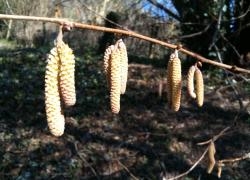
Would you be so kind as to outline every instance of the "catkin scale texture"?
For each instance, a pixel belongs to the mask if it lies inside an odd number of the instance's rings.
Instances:
[[[120,55],[120,66],[121,70],[120,74],[121,78],[121,94],[124,94],[126,92],[126,88],[128,72],[128,63],[127,50],[125,45],[123,41],[122,40],[118,40],[118,48]]]
[[[204,97],[204,86],[203,77],[201,71],[197,68],[196,67],[195,74],[195,82],[196,80],[195,86],[196,92],[197,98],[196,96],[198,106],[201,107],[203,105]]]
[[[57,49],[60,62],[59,81],[60,91],[63,101],[66,106],[73,106],[76,102],[75,82],[75,58],[72,50],[68,45],[63,42],[59,42],[57,46]]]
[[[120,55],[119,50],[118,52],[117,49],[113,51],[111,55],[110,70],[110,86],[111,84],[110,91],[110,99],[111,109],[113,113],[118,114],[120,110],[120,101],[121,83],[121,77],[120,72],[121,74],[120,59]]]
[[[114,45],[112,45],[108,47],[105,51],[103,59],[103,65],[104,73],[106,77],[107,83],[107,85],[110,91],[110,69],[111,53],[112,53],[114,49]]]
[[[173,60],[171,57],[168,62],[167,71],[167,94],[168,106],[171,107],[172,101],[172,65],[171,65]]]
[[[59,87],[58,77],[59,69],[59,59],[56,46],[50,52],[49,56],[48,56],[45,75],[45,107],[47,119],[48,126],[51,133],[56,136],[61,136],[64,132],[65,121],[64,117],[62,113],[60,98]]]
[[[172,110],[177,111],[179,110],[181,101],[181,89],[182,83],[181,66],[181,62],[179,58],[175,57],[170,63],[172,72],[171,76],[171,80],[172,92],[171,90],[172,95],[172,99],[171,104]]]
[[[196,93],[194,91],[194,75],[196,68],[195,66],[191,66],[189,69],[187,76],[187,87],[188,93],[192,98],[196,98]]]

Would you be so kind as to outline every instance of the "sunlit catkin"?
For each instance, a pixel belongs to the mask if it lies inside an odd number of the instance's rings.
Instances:
[[[111,54],[110,71],[110,99],[111,109],[113,113],[118,114],[120,110],[120,101],[121,83],[121,69],[120,64],[121,66],[120,59],[120,54],[118,50],[116,48]]]
[[[121,71],[120,69],[121,73],[120,72],[121,79],[121,94],[124,94],[126,92],[126,88],[128,73],[128,59],[126,46],[122,40],[123,39],[121,39],[117,41],[117,45],[120,55],[120,62],[121,66],[120,64]]]
[[[61,136],[64,132],[65,119],[62,113],[60,98],[58,77],[59,69],[59,59],[57,49],[55,46],[50,52],[49,56],[48,56],[45,75],[45,107],[48,125],[50,131],[53,135],[57,136]]]
[[[187,76],[187,87],[188,93],[192,98],[196,98],[196,93],[194,91],[194,75],[196,68],[195,66],[191,66],[189,69]]]
[[[63,41],[59,41],[57,45],[57,49],[60,62],[59,76],[59,80],[60,90],[62,98],[63,101],[66,106],[73,106],[76,102],[75,82],[75,58],[72,49],[66,44]]]
[[[172,72],[171,73],[171,81],[172,91],[171,89],[172,97],[171,106],[172,110],[177,111],[179,110],[181,101],[181,87],[182,83],[181,66],[181,62],[179,58],[175,56],[171,62],[170,64]]]
[[[204,97],[204,86],[203,77],[201,71],[197,68],[196,67],[195,73],[195,77],[194,77],[196,82],[195,84],[196,96],[197,96],[196,98],[198,106],[201,107],[203,105]]]
[[[171,107],[172,101],[172,65],[171,65],[173,60],[174,59],[170,57],[169,62],[168,60],[167,71],[167,85],[166,83],[167,87],[167,94],[168,106]]]
[[[209,173],[209,175],[212,171],[215,165],[215,155],[216,151],[214,143],[211,141],[208,148],[208,162],[207,173]]]
[[[110,90],[110,69],[111,53],[112,53],[114,49],[114,45],[111,45],[107,48],[106,48],[103,59],[103,67],[104,73],[106,77],[108,87]]]

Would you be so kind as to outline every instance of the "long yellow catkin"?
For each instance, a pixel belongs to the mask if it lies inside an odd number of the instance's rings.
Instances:
[[[181,101],[181,89],[182,83],[181,66],[181,62],[179,58],[175,56],[171,62],[170,65],[171,65],[172,75],[171,79],[172,91],[171,90],[172,96],[172,102],[171,106],[172,110],[177,111],[179,110]]]
[[[110,68],[111,54],[113,51],[115,47],[114,45],[111,45],[107,48],[106,48],[103,59],[103,65],[104,73],[106,77],[107,83],[109,89],[110,91]]]
[[[207,173],[209,173],[209,175],[212,171],[214,167],[216,162],[215,159],[214,154],[215,156],[216,151],[214,143],[211,141],[210,145],[209,143],[208,154],[208,162]]]
[[[121,69],[120,64],[121,66],[120,59],[120,54],[118,50],[116,49],[112,52],[111,57],[111,61],[110,66],[111,64],[110,71],[110,86],[111,84],[110,91],[110,99],[111,109],[113,113],[118,114],[120,110],[120,101],[121,83]]]
[[[171,66],[173,59],[174,58],[170,58],[168,62],[167,69],[167,94],[168,106],[171,107],[172,105],[172,64]]]
[[[47,119],[48,126],[51,133],[56,136],[61,136],[64,132],[65,121],[64,116],[62,113],[60,98],[58,77],[59,69],[59,59],[57,49],[55,46],[50,52],[49,56],[48,56],[45,75],[45,107]]]
[[[196,81],[195,85],[196,93],[197,97],[196,98],[198,106],[201,107],[203,105],[204,97],[204,86],[203,77],[201,71],[197,68],[196,67],[195,74],[195,81]]]
[[[124,94],[126,92],[126,88],[128,73],[128,59],[126,46],[122,40],[123,39],[121,39],[117,41],[117,46],[120,53],[120,60],[121,66],[120,64],[121,70],[121,74],[120,72],[121,78],[121,94]]]
[[[72,49],[66,44],[62,41],[59,41],[57,45],[57,49],[60,62],[59,80],[60,90],[63,101],[66,106],[73,106],[76,102],[75,82],[75,58]]]
[[[196,68],[195,66],[191,66],[189,69],[187,76],[187,87],[188,93],[192,98],[196,98],[196,93],[194,91],[194,75]]]

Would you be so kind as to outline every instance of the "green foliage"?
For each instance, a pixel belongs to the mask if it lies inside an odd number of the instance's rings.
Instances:
[[[16,44],[15,41],[11,41],[4,39],[0,39],[0,50],[1,48],[3,52],[3,49],[8,49],[8,50],[16,48]]]

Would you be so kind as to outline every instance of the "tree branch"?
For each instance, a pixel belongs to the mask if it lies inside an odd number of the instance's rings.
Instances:
[[[181,174],[179,174],[179,175],[168,179],[165,177],[163,177],[163,180],[175,180],[180,178],[190,173],[199,163],[203,160],[205,156],[208,151],[208,146],[203,153],[197,161],[193,164],[191,168],[190,168],[185,172]]]
[[[149,2],[153,5],[160,9],[164,11],[169,15],[175,19],[181,22],[181,18],[170,10],[160,3],[154,0],[146,0]]]
[[[138,33],[131,31],[119,29],[109,28],[100,26],[84,24],[71,21],[65,19],[57,18],[40,17],[32,16],[14,15],[0,14],[0,19],[11,19],[15,20],[34,21],[49,22],[61,25],[65,25],[77,28],[92,30],[106,32],[121,34],[140,39],[164,46],[168,48],[175,49],[179,47],[176,45],[161,41],[157,39],[142,35]],[[178,49],[180,53],[181,52],[186,54],[194,58],[203,63],[211,64],[212,65],[235,72],[247,73],[250,74],[250,70],[242,68],[235,66],[229,65],[211,60],[204,57],[198,54],[181,47]]]

